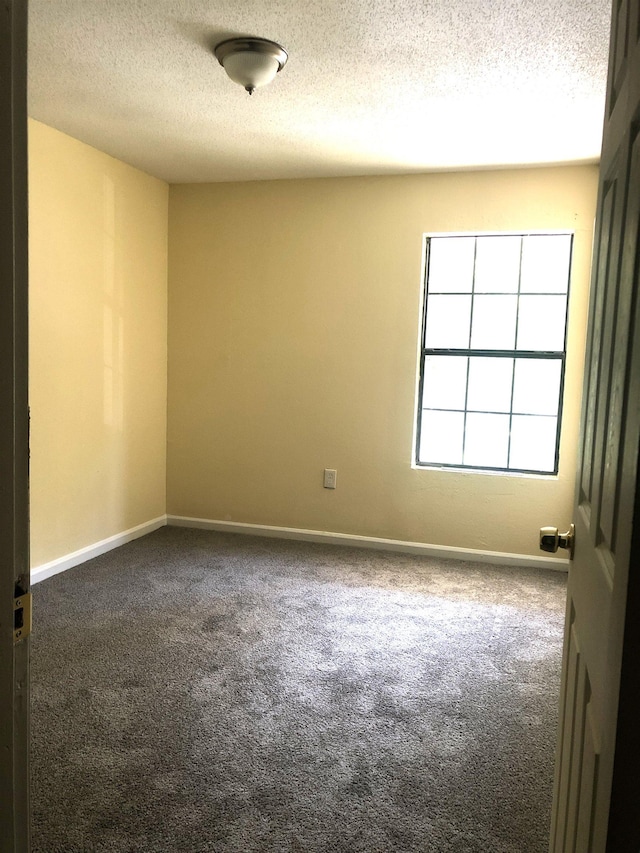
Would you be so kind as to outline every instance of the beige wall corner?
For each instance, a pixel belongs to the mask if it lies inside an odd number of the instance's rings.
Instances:
[[[538,527],[547,524],[568,525],[572,511],[592,235],[597,186],[597,166],[391,177],[171,186],[169,212],[169,331],[168,512],[175,515],[318,530],[520,554],[537,554]],[[560,476],[539,478],[414,469],[412,465],[423,233],[537,230],[575,230]],[[322,489],[323,468],[338,470],[338,488]]]
[[[166,318],[168,185],[38,122],[29,123],[31,497],[32,565],[38,566],[165,514],[166,476]]]

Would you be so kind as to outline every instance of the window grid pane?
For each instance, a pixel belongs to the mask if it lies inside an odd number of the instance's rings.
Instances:
[[[499,235],[430,237],[427,250],[440,258],[438,277],[446,285],[439,291],[430,287],[427,263],[417,456],[417,464],[449,467],[539,473],[557,473],[565,349],[566,323],[572,234],[539,235]],[[442,311],[429,312],[431,299],[439,295],[467,297],[457,304],[464,305],[463,322],[456,327],[455,311],[449,311],[450,330],[444,332],[440,322]],[[445,258],[456,259],[457,246],[463,250],[464,263],[454,261],[455,289],[444,265]],[[504,269],[491,270],[491,263],[500,264],[500,240],[506,249]],[[536,246],[552,248],[549,259],[535,257]],[[459,368],[465,363],[464,407],[460,409],[463,375]],[[478,287],[479,240],[482,247],[482,272]],[[437,447],[433,428],[438,422],[441,440]],[[446,362],[452,358],[460,364],[452,373]],[[526,245],[527,283],[522,291]],[[446,438],[446,426],[455,424],[454,434]],[[448,375],[454,378],[456,390],[448,387]],[[455,453],[441,445],[454,443]],[[510,319],[509,299],[516,309]],[[446,242],[446,251],[438,252],[438,247]],[[433,384],[433,377],[438,375],[440,384]],[[455,407],[448,399],[455,397]]]
[[[564,366],[562,356],[553,356],[532,358],[515,353],[477,356],[472,355],[464,360],[458,355],[427,356],[429,360],[467,362],[455,382],[465,382],[464,405],[453,408],[442,399],[443,405],[437,405],[443,394],[442,387],[429,405],[428,395],[423,390],[422,421],[422,435],[418,463],[512,471],[551,473],[555,472],[555,457],[549,449],[549,423],[555,428],[554,450],[557,450],[558,430],[560,419],[561,374]],[[504,429],[505,462],[500,464],[482,463],[479,447],[482,419],[478,417],[485,415],[498,431]],[[539,377],[530,412],[522,412],[516,394],[516,377],[522,365],[527,368],[536,364],[544,365],[545,369]],[[496,394],[496,375],[489,365],[494,360],[509,364],[500,370],[510,376],[508,391],[503,389]],[[450,448],[452,440],[456,442],[455,460],[449,457],[442,446],[447,427],[454,427],[455,437],[445,439]],[[539,435],[545,450],[525,452],[523,445],[526,436],[535,438]],[[487,450],[487,456],[495,462],[498,454],[492,433],[487,432],[486,440],[495,450]],[[523,464],[525,458],[545,462],[532,466]],[[486,405],[481,407],[483,381],[486,385]],[[548,392],[545,395],[545,380],[552,375],[555,380],[547,382]],[[438,426],[438,440],[433,429],[436,415]],[[461,385],[453,396],[460,400]],[[527,421],[537,426],[538,431],[525,425]],[[440,445],[436,448],[429,441],[429,437]],[[499,401],[507,395],[508,405]],[[429,375],[429,370],[424,371],[425,380]]]

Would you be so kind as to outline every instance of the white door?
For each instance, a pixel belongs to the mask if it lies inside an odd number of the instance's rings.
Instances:
[[[27,314],[27,231],[26,38],[27,0],[0,0],[0,851],[22,853],[29,850],[28,759],[29,686],[28,681],[28,641],[26,625],[21,625],[29,598],[28,509]],[[13,611],[17,593],[27,594],[17,597],[22,609]]]
[[[558,746],[550,850],[554,853],[638,853],[640,842],[636,834],[640,804],[633,765],[640,757],[637,731],[639,659],[633,660],[640,644],[636,623],[640,614],[637,571],[640,554],[640,510],[637,492],[640,425],[640,300],[639,296],[640,150],[640,0],[614,0],[606,108],[595,237],[590,314],[583,403],[582,440],[575,500],[575,552],[569,575]]]

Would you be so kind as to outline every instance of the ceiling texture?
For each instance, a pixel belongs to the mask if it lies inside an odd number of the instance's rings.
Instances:
[[[390,174],[494,167],[596,162],[599,157],[604,109],[610,11],[608,0],[393,0],[29,0],[29,113],[33,117],[170,183]],[[216,43],[237,34],[273,39],[287,48],[290,60],[272,83],[250,95],[229,80],[211,51]]]

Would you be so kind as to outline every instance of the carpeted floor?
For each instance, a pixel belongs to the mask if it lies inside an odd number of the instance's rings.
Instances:
[[[561,573],[495,567],[354,549],[173,528],[166,528],[35,586],[32,655],[32,821],[34,853],[401,853],[545,853],[548,838],[566,579]]]

